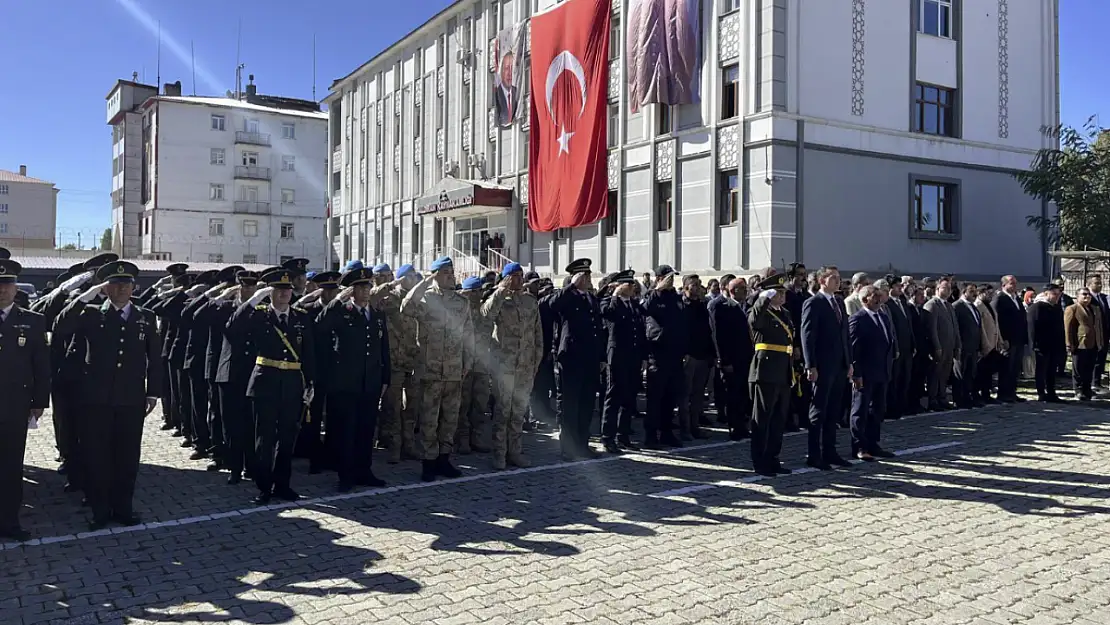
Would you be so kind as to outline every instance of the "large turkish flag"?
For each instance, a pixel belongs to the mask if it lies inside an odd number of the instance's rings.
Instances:
[[[607,215],[607,108],[610,0],[568,0],[556,7],[531,19],[531,125],[529,147],[529,227],[534,231],[545,232],[592,223]]]

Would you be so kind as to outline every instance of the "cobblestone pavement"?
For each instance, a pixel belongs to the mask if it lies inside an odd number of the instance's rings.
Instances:
[[[717,439],[670,454],[639,454],[560,466],[550,437],[530,436],[526,444],[537,468],[491,475],[485,456],[463,457],[466,478],[432,485],[419,484],[417,463],[378,467],[391,488],[335,497],[333,474],[310,476],[300,466],[293,484],[307,498],[296,506],[250,507],[250,486],[227,486],[224,476],[207,473],[149,419],[136,508],[150,524],[131,531],[86,535],[78,496],[61,494],[48,419],[29,441],[24,523],[40,540],[0,549],[0,619],[4,624],[61,623],[247,623],[345,624],[668,623],[852,625],[1006,623],[1090,625],[1110,623],[1110,415],[1104,406],[1026,404],[930,415],[885,424],[884,447],[908,452],[896,459],[832,472],[807,471],[771,479],[757,478],[748,468],[746,446]],[[783,458],[792,468],[802,466],[804,436],[789,436]]]

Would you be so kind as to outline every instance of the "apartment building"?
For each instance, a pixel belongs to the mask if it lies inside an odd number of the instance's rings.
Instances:
[[[113,178],[112,193],[114,248],[125,257],[157,260],[274,265],[294,257],[307,257],[315,268],[329,264],[326,231],[327,116],[315,102],[260,94],[252,80],[241,97],[182,96],[179,82],[166,84],[160,94],[157,87],[121,79],[107,96],[108,118],[113,137]]]
[[[0,169],[0,247],[7,248],[20,255],[25,250],[34,254],[44,249],[51,250],[55,247],[58,190],[53,183],[28,176],[26,165],[20,165],[17,172]]]
[[[626,76],[627,20],[632,0],[613,0],[609,74],[609,216],[595,224],[543,234],[527,229],[528,118],[504,127],[496,120],[494,45],[499,32],[557,4],[555,0],[459,0],[332,85],[328,99],[332,244],[338,257],[420,263],[442,250],[482,258],[480,246],[494,234],[502,235],[505,256],[554,275],[573,257],[591,257],[600,273],[631,267],[640,272],[667,262],[683,272],[718,274],[796,261],[860,270],[995,276],[1010,273],[1031,277],[1048,275],[1045,242],[1025,221],[1052,208],[1023,194],[1012,174],[1028,167],[1037,151],[1053,143],[1042,131],[1058,123],[1058,0],[704,0],[700,3],[701,101],[680,106],[649,105],[632,112]]]

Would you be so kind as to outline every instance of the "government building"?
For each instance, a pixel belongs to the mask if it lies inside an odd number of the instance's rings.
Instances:
[[[609,216],[594,224],[549,233],[528,230],[528,115],[506,127],[496,123],[497,33],[520,24],[526,49],[529,16],[555,6],[555,0],[459,0],[333,84],[328,98],[331,218],[328,230],[336,258],[426,266],[437,254],[452,254],[464,274],[515,261],[546,275],[558,275],[572,258],[591,257],[596,273],[632,268],[639,274],[665,262],[684,273],[720,275],[797,261],[854,270],[992,278],[1009,273],[1031,278],[1049,274],[1045,242],[1027,223],[1027,216],[1047,214],[1051,207],[1025,195],[1012,174],[1028,168],[1037,151],[1053,144],[1044,131],[1059,123],[1057,0],[701,0],[700,101],[690,105],[633,107],[628,100],[626,26],[632,0],[612,0],[608,124]],[[517,80],[527,112],[528,76]]]

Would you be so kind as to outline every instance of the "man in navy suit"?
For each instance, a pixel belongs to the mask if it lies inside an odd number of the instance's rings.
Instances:
[[[851,466],[849,462],[836,452],[836,434],[838,421],[843,413],[844,390],[846,382],[851,376],[848,347],[847,317],[842,304],[835,295],[840,287],[840,274],[836,267],[826,266],[817,273],[819,291],[803,303],[801,328],[802,344],[807,380],[813,384],[813,396],[809,411],[808,450],[807,465],[827,471],[834,466]]]
[[[890,380],[890,373],[896,348],[892,325],[888,317],[880,310],[883,298],[881,292],[872,286],[865,286],[859,292],[862,308],[849,318],[849,336],[852,370],[852,400],[850,425],[853,455],[864,461],[873,461],[880,457],[893,457],[893,454],[879,447],[880,426],[886,412],[888,387]]]

